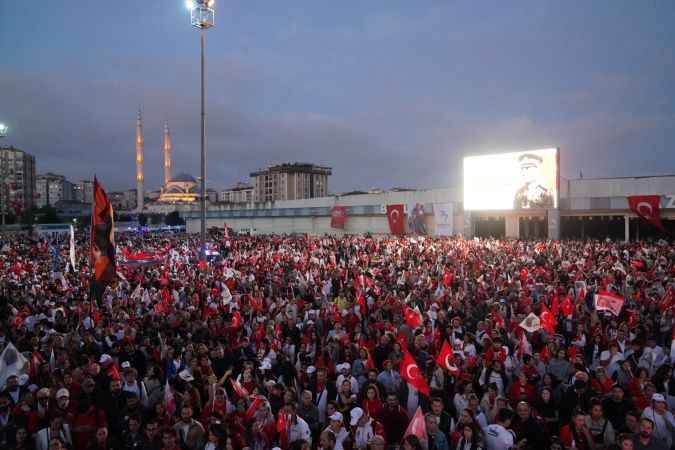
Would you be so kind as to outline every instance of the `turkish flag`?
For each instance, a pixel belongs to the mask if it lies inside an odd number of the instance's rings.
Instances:
[[[232,316],[232,327],[235,328],[235,329],[240,327],[241,325],[241,315],[239,311],[235,311]]]
[[[540,323],[543,329],[550,334],[554,333],[555,326],[557,325],[557,321],[553,315],[548,309],[545,304],[542,303],[540,317]]]
[[[417,437],[420,441],[427,441],[428,439],[427,434],[424,414],[419,406],[416,411],[404,434],[404,438],[409,435],[413,435]]]
[[[452,274],[448,271],[445,271],[445,273],[443,279],[443,284],[446,288],[450,286],[451,283],[452,285],[453,278]]]
[[[288,430],[286,414],[285,410],[283,409],[279,411],[278,418],[276,424],[276,430],[279,435],[279,448],[286,449],[288,445]]]
[[[368,356],[366,364],[366,368],[367,370],[371,370],[376,369],[376,367],[371,355],[369,351],[366,349]]]
[[[233,388],[235,392],[240,398],[245,399],[249,397],[249,393],[240,383],[240,382],[234,379],[231,379],[231,383]]]
[[[414,359],[406,350],[400,365],[400,376],[408,383],[416,388],[421,393],[427,396],[429,395],[429,387],[427,382]]]
[[[628,201],[630,209],[640,217],[664,232],[666,231],[660,219],[660,195],[643,195],[641,196],[629,196]]]
[[[366,301],[365,297],[361,291],[358,296],[357,303],[359,307],[359,310],[362,316],[364,317],[368,314],[368,310]]]
[[[615,316],[619,316],[624,303],[624,298],[623,296],[606,291],[600,291],[595,296],[595,304],[596,310],[601,311],[608,311],[615,315]]]
[[[559,302],[558,295],[554,295],[553,300],[552,298],[551,312],[555,318],[559,313]]]
[[[560,309],[565,317],[570,316],[573,314],[573,308],[571,300],[569,295],[568,294],[560,305]]]
[[[247,408],[246,415],[247,419],[252,419],[255,413],[258,409],[260,407],[263,405],[265,400],[264,397],[259,396],[255,396],[251,404],[248,409]]]
[[[405,225],[404,204],[397,204],[395,205],[387,205],[386,207],[387,215],[390,231],[393,235],[402,236],[405,231]]]
[[[405,310],[404,311],[404,318],[406,323],[409,327],[414,329],[419,327],[422,325],[423,319],[421,314],[417,307],[414,309],[409,308],[408,306],[404,306]]]
[[[331,227],[333,228],[344,229],[347,217],[346,212],[346,207],[342,206],[334,206],[331,211]]]
[[[459,370],[455,364],[454,355],[450,346],[446,340],[443,344],[440,352],[436,360],[437,364],[441,367],[449,371],[450,374],[456,376],[459,372]]]

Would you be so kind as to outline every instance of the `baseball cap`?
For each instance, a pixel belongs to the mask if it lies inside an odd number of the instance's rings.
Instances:
[[[329,419],[334,421],[338,421],[342,422],[343,420],[343,416],[340,412],[336,412],[330,416],[329,415]]]
[[[653,394],[651,400],[657,402],[666,402],[665,398],[662,394],[658,393],[654,393],[656,394]]]
[[[29,375],[27,374],[22,374],[22,375],[18,377],[18,383],[20,386],[24,386],[28,383],[29,379]]]
[[[37,393],[37,397],[40,398],[45,397],[43,398],[47,398],[50,396],[51,392],[49,388],[41,388]]]
[[[188,382],[194,381],[194,378],[187,369],[183,369],[178,375],[183,381]]]
[[[132,368],[131,367],[131,365],[129,361],[125,361],[121,364],[121,368],[124,369]]]
[[[312,373],[316,372],[316,367],[314,366],[308,366],[306,370],[306,373],[309,374],[314,374]]]
[[[351,426],[356,426],[358,422],[364,414],[364,412],[360,407],[356,407],[350,411],[351,420],[350,423]]]
[[[66,397],[70,397],[70,395],[68,389],[64,388],[62,388],[58,390],[56,396],[57,400],[59,398]]]
[[[270,370],[272,367],[271,362],[269,358],[264,358],[259,368],[262,370]]]
[[[111,356],[107,354],[102,354],[99,360],[99,364],[105,364],[113,361]]]

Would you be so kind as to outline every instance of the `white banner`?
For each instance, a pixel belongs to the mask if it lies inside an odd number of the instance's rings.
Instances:
[[[77,272],[76,264],[75,243],[74,233],[74,229],[73,225],[70,225],[70,246],[69,253],[71,265],[73,269],[74,272]]]
[[[436,236],[449,236],[453,234],[453,203],[435,203],[433,207],[434,209],[434,216],[436,228]]]

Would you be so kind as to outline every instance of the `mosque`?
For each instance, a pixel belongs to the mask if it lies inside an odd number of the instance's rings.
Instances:
[[[194,202],[198,199],[198,189],[197,182],[194,177],[186,173],[179,173],[172,176],[172,143],[168,123],[165,121],[163,136],[164,182],[160,189],[160,196],[155,202],[169,204],[188,204]],[[138,210],[142,212],[144,205],[144,171],[143,167],[144,157],[144,149],[143,130],[141,112],[139,109],[137,120],[136,131],[136,160],[137,200]]]

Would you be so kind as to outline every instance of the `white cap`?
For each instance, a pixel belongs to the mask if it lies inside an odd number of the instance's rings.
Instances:
[[[112,357],[108,354],[102,354],[99,360],[99,364],[105,364],[111,362],[112,362]]]
[[[27,374],[23,374],[18,377],[18,383],[20,386],[24,386],[28,383],[29,379],[29,375]]]
[[[342,414],[340,412],[336,412],[330,416],[329,415],[329,419],[334,421],[338,421],[342,422],[343,418]]]
[[[179,373],[178,375],[183,381],[188,382],[194,381],[194,377],[191,374],[187,369],[185,369],[180,372]]]
[[[311,365],[307,367],[306,372],[306,373],[311,375],[312,374],[315,372],[316,372],[316,367]]]
[[[271,367],[271,362],[269,358],[264,358],[260,366],[258,367],[262,370],[271,370],[272,366]]]
[[[666,402],[665,398],[662,394],[656,393],[654,395],[653,393],[651,400],[657,402]]]
[[[58,390],[56,396],[57,400],[59,398],[66,397],[70,397],[70,395],[68,389],[64,388],[62,388]]]
[[[131,365],[129,361],[125,361],[121,364],[121,368],[124,369],[132,368],[131,367]]]
[[[350,363],[346,362],[341,365],[341,370],[350,370],[351,368],[351,367]]]
[[[356,426],[359,420],[363,417],[364,413],[364,412],[361,408],[357,407],[350,411],[351,420],[350,423],[351,426]]]

